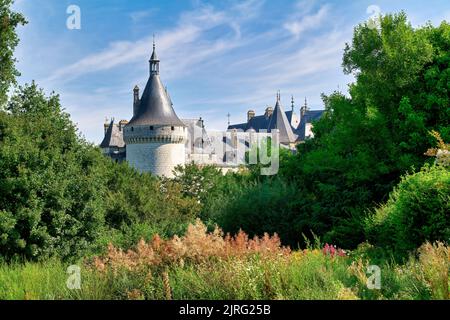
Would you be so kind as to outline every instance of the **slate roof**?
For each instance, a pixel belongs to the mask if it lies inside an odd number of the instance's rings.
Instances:
[[[272,115],[270,118],[268,128],[271,131],[275,129],[279,129],[279,139],[280,143],[286,143],[284,144],[293,143],[297,140],[297,135],[293,133],[293,131],[290,122],[287,117],[278,99],[277,101]]]
[[[252,129],[258,132],[261,130],[266,130],[268,129],[269,121],[270,118],[265,116],[266,115],[262,115],[258,116],[255,116],[251,118],[249,122],[240,124],[230,125],[227,130],[235,129],[245,131]]]
[[[130,120],[129,125],[156,125],[185,126],[183,122],[178,117],[174,111],[170,97],[165,89],[159,76],[159,72],[151,72],[150,76],[144,91],[140,100],[138,109],[136,115]],[[159,63],[159,60],[157,60],[155,47],[154,47],[151,59],[151,63]]]
[[[284,112],[282,107],[280,104],[279,107],[275,106],[275,109],[271,117],[267,117],[264,115],[255,116],[246,123],[235,124],[228,127],[228,131],[234,129],[241,131],[255,130],[257,132],[261,132],[262,130],[266,130],[270,131],[271,127],[275,127],[280,130],[280,142],[285,143],[289,143],[293,142],[292,139],[296,139],[293,141],[301,141],[305,140],[305,136],[306,124],[319,120],[325,112],[324,110],[309,110],[308,108],[303,117],[300,117],[300,122],[297,127],[293,126],[292,119],[296,111],[291,110]]]
[[[100,145],[101,148],[119,147],[120,148],[125,147],[125,143],[123,139],[123,131],[120,130],[119,124],[114,123],[114,120],[112,120],[109,125],[104,138]]]
[[[285,113],[287,118],[290,124],[291,123],[292,123],[293,110],[289,111],[286,111]]]
[[[300,123],[297,129],[295,132],[298,136],[299,140],[305,140],[305,136],[306,126],[307,123],[311,123],[320,119],[323,115],[325,111],[323,110],[307,110],[303,116],[301,118]]]

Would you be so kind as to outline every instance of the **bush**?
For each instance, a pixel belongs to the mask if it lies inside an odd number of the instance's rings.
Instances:
[[[130,167],[126,163],[118,165],[111,162],[106,173],[108,178],[107,183],[107,189],[104,201],[106,209],[105,219],[108,227],[123,231],[125,233],[130,234],[130,228],[133,229],[133,224],[138,224],[138,229],[142,229],[143,225],[158,232],[163,236],[170,236],[177,233],[183,233],[189,223],[193,222],[200,209],[200,207],[196,200],[183,195],[181,185],[175,182],[168,180],[163,181],[147,173],[141,173]]]
[[[54,95],[47,97],[34,84],[20,88],[10,100],[7,112],[0,111],[0,254],[8,259],[17,256],[21,258],[34,259],[57,255],[65,258],[80,256],[102,232],[104,223],[104,211],[102,197],[104,193],[105,180],[103,176],[105,160],[97,149],[85,142],[77,136],[76,129],[60,105],[58,96]]]
[[[376,209],[375,213],[366,220],[365,228],[369,242],[393,251],[398,256],[405,256],[426,241],[450,241],[450,221],[449,217],[450,207],[450,173],[447,168],[439,166],[425,166],[420,172],[404,176],[399,184],[391,194],[387,203]]]
[[[251,236],[255,235],[260,236],[266,232],[271,233],[277,233],[280,237],[283,243],[296,248],[302,240],[302,232],[306,231],[302,222],[302,214],[297,206],[301,199],[299,193],[295,187],[278,179],[273,180],[268,180],[258,183],[250,183],[243,185],[232,194],[230,194],[228,200],[221,202],[221,207],[216,207],[217,211],[216,220],[219,225],[227,232],[236,233],[241,229]],[[303,217],[306,218],[306,213]]]

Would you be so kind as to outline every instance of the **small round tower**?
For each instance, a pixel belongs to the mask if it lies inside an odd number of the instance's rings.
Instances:
[[[172,102],[168,93],[160,80],[159,71],[159,61],[156,54],[155,44],[153,44],[153,52],[150,59],[150,76],[141,98],[139,100],[139,92],[137,86],[134,90],[133,116],[129,123],[124,127],[124,140],[126,144],[126,159],[130,165],[141,171],[148,172],[158,176],[173,177],[173,170],[176,166],[185,164],[185,144],[187,137],[187,129],[185,125],[178,117],[173,109]]]

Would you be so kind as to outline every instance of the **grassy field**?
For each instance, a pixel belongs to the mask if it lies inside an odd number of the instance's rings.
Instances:
[[[281,246],[276,236],[250,239],[243,233],[233,237],[223,237],[219,230],[209,234],[200,222],[190,228],[184,237],[165,240],[156,237],[148,243],[140,242],[135,249],[126,252],[111,246],[105,255],[79,262],[80,269],[80,289],[69,289],[67,283],[74,279],[67,271],[69,264],[56,259],[39,263],[16,263],[0,265],[0,299],[449,299],[449,248],[441,244],[425,244],[405,263],[397,264],[376,254],[376,249],[366,244],[352,252],[345,252],[328,245],[324,247],[317,244],[305,250],[292,251]],[[368,267],[374,264],[380,268],[380,289],[370,289],[372,280]]]

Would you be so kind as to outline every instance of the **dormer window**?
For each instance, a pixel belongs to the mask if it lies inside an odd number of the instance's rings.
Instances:
[[[153,131],[154,130],[154,126],[150,126],[150,130]]]
[[[131,127],[131,131],[134,132],[134,127]]]

